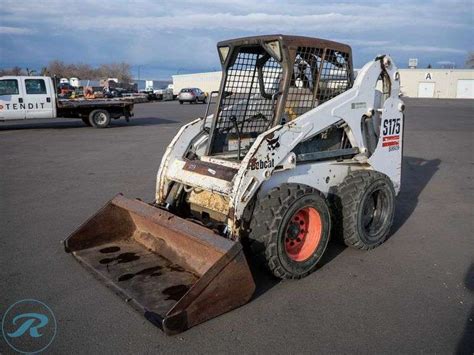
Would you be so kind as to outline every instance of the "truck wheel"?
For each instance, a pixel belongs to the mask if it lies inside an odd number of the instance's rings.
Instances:
[[[182,102],[180,99],[179,104],[183,104],[183,100]]]
[[[89,122],[89,118],[87,118],[83,117],[82,120],[84,123],[86,125],[90,127],[91,125],[90,120]]]
[[[108,111],[100,109],[92,111],[89,115],[89,121],[92,126],[96,128],[104,128],[108,127],[111,121],[110,115]]]
[[[262,261],[275,276],[286,279],[299,279],[314,271],[328,244],[330,232],[330,212],[324,197],[316,190],[306,185],[292,184],[284,184],[273,189],[264,197],[256,202],[250,226],[251,230],[249,235],[250,247],[255,256]]]
[[[395,192],[391,181],[387,176],[379,172],[363,170],[353,172],[347,176],[344,180],[336,189],[332,199],[334,219],[335,234],[342,238],[345,244],[351,247],[366,250],[372,249],[380,245],[387,239],[391,227],[393,223],[395,207]]]

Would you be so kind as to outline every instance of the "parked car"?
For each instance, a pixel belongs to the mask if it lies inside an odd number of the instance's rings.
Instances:
[[[183,102],[196,103],[200,102],[202,103],[206,103],[206,95],[203,91],[198,88],[183,88],[180,92],[178,96],[179,103],[183,105]]]

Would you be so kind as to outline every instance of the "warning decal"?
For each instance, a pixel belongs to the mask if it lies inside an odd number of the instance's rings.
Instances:
[[[396,118],[394,119],[388,119],[384,120],[383,125],[383,134],[382,147],[388,147],[389,151],[395,151],[400,149],[401,118]]]
[[[393,135],[391,136],[384,136],[383,139],[382,145],[383,147],[394,146],[398,146],[400,137],[399,135]]]

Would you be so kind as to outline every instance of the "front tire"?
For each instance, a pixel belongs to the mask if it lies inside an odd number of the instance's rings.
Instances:
[[[375,171],[365,170],[353,172],[347,176],[341,184],[337,187],[333,196],[333,207],[335,226],[335,232],[344,242],[348,246],[364,250],[370,250],[380,245],[387,240],[394,219],[395,203],[395,193],[392,182],[386,175]]]
[[[324,197],[316,190],[306,185],[292,184],[284,184],[273,189],[264,197],[257,200],[250,225],[251,231],[249,235],[250,247],[253,252],[275,276],[285,279],[298,279],[306,276],[315,270],[328,244],[331,226],[329,209]]]
[[[109,112],[105,110],[100,109],[92,111],[89,115],[89,121],[91,125],[92,126],[96,128],[104,128],[108,127],[111,121],[111,118]]]

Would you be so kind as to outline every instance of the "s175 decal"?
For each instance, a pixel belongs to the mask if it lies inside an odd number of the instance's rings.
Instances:
[[[391,119],[384,120],[383,125],[383,130],[382,147],[388,147],[390,151],[395,151],[400,149],[400,133],[401,129],[400,124],[401,118]]]
[[[388,135],[399,134],[401,129],[400,124],[400,118],[395,118],[397,119],[390,119],[384,120],[383,125],[383,135]]]

